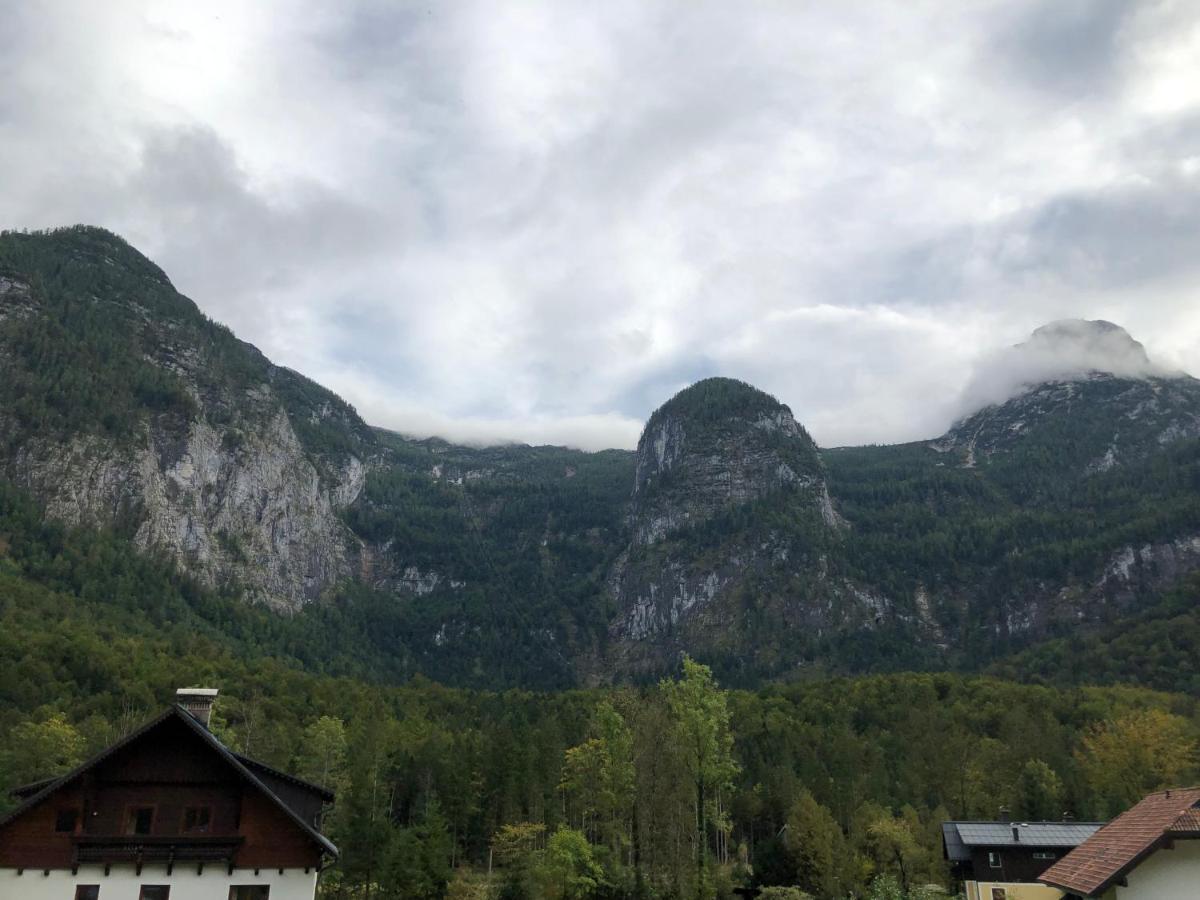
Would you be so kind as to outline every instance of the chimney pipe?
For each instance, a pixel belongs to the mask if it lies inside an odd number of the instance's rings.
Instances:
[[[999,812],[999,821],[1003,823],[1009,822],[1009,810],[1007,806],[1001,806]]]
[[[1062,816],[1062,821],[1065,823],[1069,823],[1074,821],[1074,815],[1069,811],[1065,811]]]
[[[1011,828],[1014,842],[1020,842],[1019,826],[1015,824]]]
[[[176,693],[176,703],[207,729],[210,725],[212,709],[218,694],[218,689],[206,688],[179,688]]]

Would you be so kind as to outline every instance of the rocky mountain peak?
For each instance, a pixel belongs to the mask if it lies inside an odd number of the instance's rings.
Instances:
[[[996,457],[1018,462],[1022,453],[1044,453],[1066,472],[1086,475],[1106,471],[1123,462],[1141,458],[1166,444],[1200,435],[1200,382],[1184,373],[1173,372],[1153,362],[1143,345],[1120,326],[1103,320],[1064,319],[1037,328],[1026,341],[1009,348],[981,366],[965,393],[972,413],[956,423],[943,438],[931,444],[938,451],[962,451],[964,465],[970,467]]]
[[[768,394],[733,378],[707,378],[678,393],[652,415],[639,441],[636,457],[633,514],[636,543],[652,543],[679,528],[705,521],[724,508],[759,498],[788,485],[824,487],[823,472],[815,443],[794,418],[789,408]]]
[[[1155,369],[1143,345],[1137,341],[1121,326],[1102,320],[1064,319],[1051,322],[1036,329],[1027,341],[1013,348],[1027,355],[1035,355],[1058,360],[1067,371],[1090,372],[1104,372],[1117,375],[1145,375],[1156,374]]]

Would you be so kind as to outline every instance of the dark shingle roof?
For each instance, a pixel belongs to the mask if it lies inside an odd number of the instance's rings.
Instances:
[[[1167,839],[1175,835],[1199,836],[1200,816],[1195,808],[1200,804],[1200,787],[1156,792],[1148,796],[1104,827],[1082,844],[1045,871],[1040,878],[1042,882],[1085,897],[1100,895],[1152,853]]]

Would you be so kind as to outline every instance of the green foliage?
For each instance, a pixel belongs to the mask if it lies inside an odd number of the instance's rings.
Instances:
[[[794,875],[795,883],[812,894],[820,896],[840,896],[845,878],[845,860],[847,849],[842,831],[827,808],[818,803],[809,790],[802,790],[790,810],[785,835],[785,842],[795,862],[796,868]]]
[[[1012,806],[1013,814],[1019,819],[1027,821],[1054,821],[1062,814],[1061,805],[1063,790],[1062,780],[1052,768],[1041,760],[1030,759],[1021,770],[1017,780],[1014,802]]]
[[[1200,692],[1200,576],[1193,575],[1142,608],[1094,630],[1078,629],[1068,635],[1042,642],[1026,650],[992,664],[988,669],[996,676],[1062,685],[1081,682],[1103,684],[1132,683],[1155,689],[1180,691],[1194,694]]]
[[[549,838],[539,869],[538,878],[544,886],[544,896],[557,900],[578,900],[592,895],[601,883],[603,872],[595,860],[592,846],[582,832],[561,825]]]
[[[82,762],[85,745],[84,736],[60,713],[55,713],[40,721],[32,720],[21,721],[10,733],[3,761],[3,770],[12,783],[19,784],[65,773]]]
[[[682,679],[665,681],[659,686],[674,724],[672,739],[678,742],[688,776],[695,789],[697,883],[695,889],[698,896],[705,897],[710,889],[708,868],[709,856],[709,826],[715,824],[720,832],[729,827],[722,817],[720,803],[721,793],[732,788],[732,781],[739,769],[733,757],[733,737],[726,694],[717,688],[709,668],[684,656]]]
[[[3,437],[12,445],[35,436],[43,440],[91,434],[124,443],[145,441],[144,427],[151,419],[176,431],[203,412],[210,422],[227,428],[235,441],[238,427],[260,422],[272,413],[246,398],[247,391],[270,384],[306,448],[317,460],[358,452],[372,443],[371,433],[344,400],[296,373],[272,366],[256,349],[238,340],[228,329],[207,319],[191,301],[176,292],[163,272],[120,238],[101,229],[78,226],[43,232],[0,232],[0,270],[30,287],[32,312],[0,318],[0,342],[7,352],[0,356],[0,398],[16,424]]]
[[[945,631],[961,634],[957,652],[939,664],[966,667],[991,662],[1028,644],[1031,637],[1012,633],[1008,620],[1029,597],[1044,595],[1048,584],[1088,583],[1118,548],[1200,531],[1200,440],[1179,441],[1106,471],[1068,475],[1049,477],[1045,469],[1020,456],[1020,463],[1007,456],[988,466],[964,468],[924,444],[844,449],[824,453],[832,493],[855,534],[845,545],[844,572],[858,582],[876,586],[912,615],[920,613],[911,599],[923,590],[932,596],[930,612]],[[1080,632],[1077,618],[1048,622],[1049,637]],[[964,606],[945,605],[946,597],[966,598]],[[1106,615],[1119,615],[1119,605],[1105,608]]]
[[[733,378],[715,377],[701,380],[680,391],[653,413],[647,424],[647,430],[652,430],[661,419],[669,415],[704,425],[717,426],[730,420],[753,421],[764,415],[772,415],[786,408],[777,399],[745,382]]]
[[[1114,720],[1093,723],[1087,730],[1076,753],[1086,777],[1102,797],[1109,812],[1114,814],[1131,805],[1152,790],[1175,785],[1184,773],[1194,771],[1197,761],[1197,743],[1195,729],[1183,718],[1160,709],[1145,709],[1130,712]]]
[[[394,829],[384,860],[381,896],[389,900],[438,900],[445,895],[451,874],[451,838],[446,821],[434,797],[427,804],[419,821],[412,826]]]

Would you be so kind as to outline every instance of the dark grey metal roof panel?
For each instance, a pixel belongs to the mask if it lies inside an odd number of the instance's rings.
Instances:
[[[1074,847],[1084,842],[1101,827],[1103,823],[1057,822],[1008,823],[994,822],[958,822],[945,824],[955,826],[961,842],[968,847],[977,846]],[[1018,836],[1014,837],[1014,827]]]
[[[946,821],[942,826],[945,856],[949,861],[970,861],[970,853],[960,837],[956,823]]]

